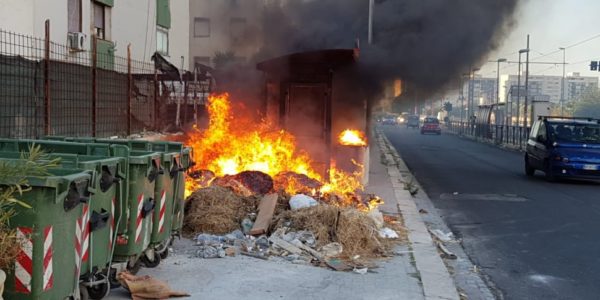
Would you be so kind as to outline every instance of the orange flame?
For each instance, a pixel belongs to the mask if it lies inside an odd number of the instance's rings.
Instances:
[[[367,146],[365,135],[361,132],[357,130],[345,129],[339,136],[339,142],[341,145],[352,146]]]
[[[238,174],[243,171],[260,171],[274,177],[279,173],[290,172],[305,175],[310,178],[322,182],[322,176],[312,167],[313,162],[307,153],[297,148],[295,138],[291,133],[277,128],[266,120],[256,121],[246,117],[234,116],[228,94],[210,95],[207,103],[207,107],[210,120],[207,129],[201,130],[195,127],[188,134],[189,138],[186,144],[193,148],[195,165],[192,171],[211,170],[216,177]],[[360,181],[362,175],[362,166],[352,175],[332,167],[329,171],[330,181],[312,194],[325,195],[335,195],[341,199],[337,204],[344,205],[351,205],[353,195],[364,189]],[[189,177],[186,183],[186,197],[196,190],[210,184],[213,178],[208,178],[203,174],[198,178]],[[299,189],[293,179],[285,189],[289,193],[294,193]],[[366,205],[366,210],[371,209]]]

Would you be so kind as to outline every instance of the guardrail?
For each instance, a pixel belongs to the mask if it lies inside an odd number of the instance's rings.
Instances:
[[[525,146],[529,137],[530,127],[502,125],[482,124],[454,121],[446,123],[447,130],[455,134],[462,135],[484,140],[501,145],[509,145],[521,148]]]

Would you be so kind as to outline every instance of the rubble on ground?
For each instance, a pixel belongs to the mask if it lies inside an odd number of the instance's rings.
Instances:
[[[365,211],[364,207],[340,206],[330,201],[331,197],[316,197],[301,193],[290,195],[281,190],[276,193],[272,192],[282,181],[281,177],[272,180],[265,174],[258,172],[245,172],[233,176],[211,179],[210,186],[196,190],[186,201],[184,227],[185,234],[194,238],[196,242],[196,256],[205,259],[242,255],[262,259],[277,259],[297,264],[304,264],[325,267],[340,271],[353,271],[361,275],[377,267],[369,262],[374,259],[393,255],[392,249],[394,244],[403,239],[406,235],[397,217],[384,215],[374,206]],[[295,180],[299,179],[309,186],[312,182],[288,174],[286,178]],[[207,172],[199,172],[197,176],[214,176]]]

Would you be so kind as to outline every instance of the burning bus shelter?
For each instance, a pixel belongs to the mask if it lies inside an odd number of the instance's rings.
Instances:
[[[317,164],[316,169],[327,178],[327,172],[335,163],[337,168],[353,173],[362,172],[363,176],[363,183],[366,183],[368,172],[361,171],[368,170],[368,145],[366,141],[366,133],[368,129],[367,98],[358,91],[350,77],[359,58],[359,49],[330,49],[324,50],[296,53],[275,58],[258,63],[257,69],[264,72],[266,83],[264,105],[267,119],[292,133],[296,138],[299,146],[307,151]]]

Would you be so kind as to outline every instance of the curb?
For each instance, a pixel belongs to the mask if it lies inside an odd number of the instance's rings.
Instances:
[[[437,300],[441,299],[450,300],[460,300],[457,288],[449,272],[441,258],[433,241],[412,197],[408,191],[404,189],[404,179],[402,174],[400,168],[406,168],[404,163],[394,148],[380,130],[377,130],[377,139],[380,150],[388,163],[386,167],[391,180],[399,210],[404,220],[405,225],[408,232],[408,239],[412,247],[416,268],[420,274],[425,299],[432,300]]]

